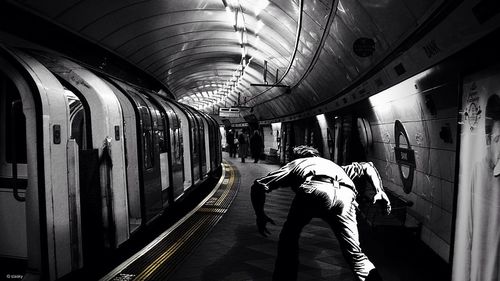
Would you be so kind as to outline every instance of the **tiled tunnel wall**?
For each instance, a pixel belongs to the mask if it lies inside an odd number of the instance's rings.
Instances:
[[[440,80],[432,71],[428,71],[403,82],[369,99],[365,117],[370,123],[373,136],[373,145],[368,151],[368,160],[373,161],[380,172],[384,182],[385,187],[414,203],[408,215],[407,224],[413,224],[414,219],[422,224],[421,240],[428,245],[445,260],[449,259],[452,228],[456,154],[457,144],[457,117],[458,109],[457,105],[458,97],[457,81],[444,79]],[[416,164],[411,192],[407,194],[403,189],[403,184],[395,157],[395,144],[394,128],[396,120],[400,120],[406,130],[411,148],[415,151],[415,160]],[[432,83],[425,83],[428,79],[433,79]]]
[[[336,158],[328,152],[326,133],[327,129],[332,133],[334,145],[351,145],[347,152],[337,151],[335,155],[359,154],[359,147],[352,138],[345,142],[337,142],[338,133],[350,134],[351,130],[338,130],[339,126],[347,126],[353,130],[357,127],[355,118],[365,118],[369,123],[373,138],[372,144],[365,148],[365,158],[375,164],[381,175],[385,187],[404,198],[414,203],[407,214],[406,225],[413,226],[419,222],[423,227],[419,238],[445,260],[449,261],[450,247],[452,231],[453,207],[456,168],[455,167],[457,143],[457,122],[459,91],[458,86],[458,76],[442,76],[443,70],[431,69],[413,77],[374,96],[363,102],[345,110],[346,114],[338,113],[328,113],[317,118],[292,122],[294,127],[295,141],[294,145],[303,144],[307,138],[303,135],[313,132],[312,128],[320,126],[319,133],[315,134],[323,140],[320,149],[323,156],[343,163],[353,159]],[[400,121],[407,132],[410,146],[415,152],[416,164],[411,192],[405,193],[395,155],[395,145],[394,127],[396,119]]]

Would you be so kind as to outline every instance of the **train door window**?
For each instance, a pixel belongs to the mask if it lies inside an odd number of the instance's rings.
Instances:
[[[87,149],[87,144],[86,123],[85,112],[83,104],[79,98],[72,92],[66,89],[65,94],[68,101],[68,105],[70,114],[71,134],[71,138],[76,141],[80,149]]]
[[[175,150],[176,150],[176,158],[182,160],[183,150],[183,137],[181,129],[181,121],[176,118],[174,118],[175,125],[173,125],[174,131],[173,135],[174,137],[174,144],[177,146]]]
[[[144,156],[148,159],[145,159],[146,169],[155,169],[155,166],[159,164],[159,158],[156,156],[159,151],[159,147],[160,135],[164,136],[164,127],[162,123],[163,121],[161,118],[160,111],[156,104],[150,100],[147,96],[147,94],[141,93],[141,97],[144,99],[145,105],[145,112],[149,117],[144,118],[148,118],[149,126],[146,132],[144,141],[145,145],[145,149]],[[162,141],[165,142],[164,138],[162,137]],[[160,169],[157,166],[156,169]],[[164,146],[163,144],[160,145]]]
[[[0,96],[0,108],[2,124],[6,125],[2,129],[2,142],[4,143],[2,146],[3,150],[2,154],[6,157],[1,162],[24,164],[27,164],[26,141],[26,123],[23,111],[20,94],[15,86],[4,74],[0,72],[0,90],[2,93]]]
[[[205,134],[205,127],[203,121],[203,117],[197,113],[193,112],[198,123],[198,138],[200,149],[200,156],[201,164],[203,171],[204,172],[205,172],[206,166],[206,161]]]
[[[133,91],[127,91],[134,99],[138,104],[139,112],[141,116],[141,124],[142,134],[141,134],[143,145],[143,164],[145,169],[152,169],[154,165],[154,158],[153,127],[153,123],[150,110],[144,100],[137,94]]]
[[[168,142],[165,130],[167,122],[166,117],[164,112],[157,107],[149,97],[145,96],[145,98],[149,101],[150,105],[149,105],[151,113],[154,114],[159,117],[157,120],[155,128],[156,128],[155,133],[156,134],[158,138],[159,152],[163,153],[167,152],[168,148],[167,142],[168,144]]]
[[[188,118],[191,122],[191,131],[193,143],[192,147],[192,151],[195,158],[199,157],[198,156],[199,151],[198,142],[198,126],[196,118],[195,118],[189,110],[186,110],[186,115],[187,113]]]
[[[169,125],[169,134],[171,138],[170,148],[172,157],[172,162],[174,173],[180,173],[183,180],[184,176],[184,171],[182,167],[183,163],[183,138],[181,128],[181,120],[177,116],[174,109],[167,103],[164,103],[164,105],[167,110],[167,114]]]
[[[152,134],[151,130],[145,130],[143,133],[144,153],[144,167],[147,169],[151,169],[153,166],[153,146],[152,142],[153,142],[152,138]]]
[[[167,122],[166,117],[164,113],[160,111],[160,121],[158,125],[158,129],[159,147],[160,153],[164,153],[168,151],[168,141],[167,137],[168,137],[165,131],[166,126]]]
[[[70,137],[76,141],[80,150],[84,150],[88,149],[92,147],[92,140],[90,118],[87,117],[90,116],[90,108],[88,104],[83,96],[73,85],[69,83],[65,80],[58,76],[55,76],[58,80],[63,86],[68,104],[69,115],[70,119]]]
[[[173,158],[175,159],[180,163],[182,162],[183,148],[182,143],[183,145],[183,138],[181,128],[181,121],[176,117],[178,116],[174,115],[173,116],[171,120],[171,127],[173,139],[172,145],[172,149],[174,152],[175,157]]]

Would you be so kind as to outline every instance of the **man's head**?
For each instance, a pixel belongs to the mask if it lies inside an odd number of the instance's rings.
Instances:
[[[485,127],[486,143],[488,147],[488,154],[490,158],[490,164],[492,168],[495,168],[495,176],[500,175],[500,164],[496,164],[500,162],[500,97],[495,94],[489,97],[487,102],[486,109],[485,118]]]
[[[300,145],[293,148],[292,154],[292,158],[294,159],[310,157],[319,157],[320,155],[317,149],[314,148],[309,146],[304,145]]]

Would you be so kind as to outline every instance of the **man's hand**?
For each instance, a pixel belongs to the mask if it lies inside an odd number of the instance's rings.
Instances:
[[[391,205],[389,200],[385,192],[381,191],[377,193],[376,193],[374,197],[373,198],[373,204],[375,204],[379,201],[384,205],[385,205],[384,211],[385,215],[389,215],[391,211]]]
[[[275,225],[275,222],[264,213],[262,214],[257,216],[256,221],[259,233],[265,237],[270,234],[270,233],[266,226],[268,222],[274,225]]]

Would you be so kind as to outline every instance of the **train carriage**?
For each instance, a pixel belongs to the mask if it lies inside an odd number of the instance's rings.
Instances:
[[[16,151],[2,161],[2,180],[7,183],[2,185],[1,201],[1,212],[11,214],[2,217],[1,228],[10,230],[2,235],[0,250],[0,255],[25,260],[30,271],[26,274],[36,276],[42,273],[48,279],[56,279],[82,266],[81,224],[78,219],[80,195],[79,191],[77,142],[71,139],[70,114],[70,106],[72,97],[68,98],[67,92],[55,76],[45,67],[32,57],[22,52],[2,50],[0,69],[2,80],[2,112],[10,112],[10,116],[2,115],[2,151]],[[14,118],[18,120],[9,127],[26,133],[14,133],[11,140],[7,142],[7,125]],[[21,102],[21,107],[12,108],[12,101]],[[24,120],[17,117],[24,114]]]
[[[10,216],[0,216],[0,228],[5,229],[0,242],[0,256],[24,262],[28,270],[25,276],[55,280],[101,260],[109,253],[129,240],[132,234],[162,215],[172,205],[204,180],[209,172],[215,172],[221,165],[216,163],[207,168],[207,163],[212,163],[206,142],[208,127],[214,125],[182,106],[149,90],[120,81],[95,70],[88,69],[62,56],[33,50],[24,51],[2,48],[0,56],[1,107],[0,170],[0,212]]]

